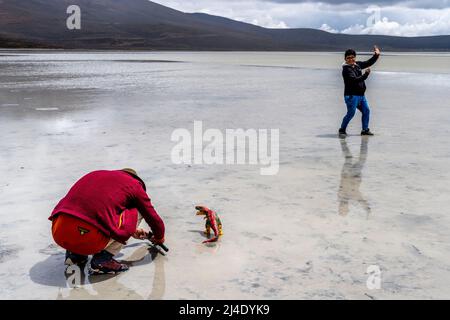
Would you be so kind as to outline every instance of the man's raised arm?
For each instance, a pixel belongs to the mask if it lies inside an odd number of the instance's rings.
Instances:
[[[369,60],[365,61],[358,61],[357,64],[359,65],[361,69],[365,69],[369,67],[370,67],[376,63],[381,54],[381,53],[380,49],[376,46],[374,48],[374,54]]]

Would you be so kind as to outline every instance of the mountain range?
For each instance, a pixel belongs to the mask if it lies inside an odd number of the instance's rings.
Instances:
[[[351,47],[357,50],[370,50],[375,43],[386,51],[450,51],[450,35],[423,37],[401,37],[374,35],[358,35],[336,34],[314,29],[303,28],[291,29],[269,29],[222,17],[199,13],[184,13],[147,0],[0,0],[0,48],[51,48],[74,49],[111,49],[160,50],[212,50],[273,51],[341,51]],[[81,30],[69,30],[65,24],[69,15],[66,10],[71,5],[78,5],[81,10]]]

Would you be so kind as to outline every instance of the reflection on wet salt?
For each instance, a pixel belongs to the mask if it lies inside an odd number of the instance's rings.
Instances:
[[[89,271],[89,264],[78,266],[70,266],[65,269],[64,264],[64,253],[56,254],[52,253],[47,259],[36,264],[32,267],[29,274],[32,281],[39,284],[47,286],[59,287],[57,299],[140,299],[138,300],[146,299],[155,300],[164,298],[166,287],[165,266],[166,258],[158,254],[158,252],[145,246],[140,246],[129,255],[126,260],[121,262],[129,265],[131,270],[125,273],[119,274],[92,275]],[[154,267],[154,272],[149,272],[148,268],[151,263]]]
[[[387,57],[377,66],[368,90],[380,136],[371,141],[370,171],[364,164],[364,149],[358,162],[359,137],[351,135],[347,140],[354,157],[343,162],[335,126],[343,110],[341,98],[343,86],[339,71],[342,55],[268,53],[104,53],[94,54],[99,62],[41,63],[37,60],[68,60],[64,53],[30,54],[25,60],[37,59],[35,63],[21,62],[15,57],[1,59],[0,96],[1,165],[0,196],[3,227],[0,248],[15,244],[21,248],[17,254],[6,253],[0,265],[0,299],[54,299],[59,294],[61,299],[233,299],[364,298],[367,263],[376,264],[390,271],[382,290],[373,294],[375,298],[400,299],[448,298],[448,286],[443,280],[449,279],[449,234],[450,218],[443,209],[449,206],[450,185],[448,136],[449,110],[442,101],[448,101],[450,76],[429,73],[448,65],[449,57],[436,63],[436,69],[421,64],[426,58]],[[79,176],[95,169],[114,169],[130,166],[139,169],[167,226],[172,252],[165,258],[158,255],[154,260],[139,246],[129,245],[119,259],[133,263],[131,270],[115,277],[88,277],[88,283],[98,294],[91,295],[87,286],[67,288],[63,250],[47,246],[51,239],[48,214]],[[266,178],[246,167],[212,166],[176,166],[170,160],[171,149],[170,134],[177,128],[186,128],[198,116],[212,128],[280,128],[282,165],[278,177]],[[199,221],[187,213],[199,201],[218,207],[228,221],[226,235],[219,243],[204,246]],[[133,59],[187,60],[185,64],[112,62],[103,60]],[[309,69],[239,67],[238,63],[305,67]],[[418,69],[428,72],[404,75],[388,74],[379,71],[409,71]],[[344,219],[337,213],[340,201],[343,214],[346,207],[353,219]],[[73,53],[70,58],[92,60],[90,54]],[[363,220],[370,209],[376,217],[369,225]],[[59,111],[38,111],[34,109],[59,107]],[[317,64],[331,70],[312,70]],[[20,106],[1,107],[7,103]]]
[[[341,179],[338,193],[339,203],[339,214],[342,216],[347,216],[350,210],[351,201],[361,205],[369,217],[371,210],[370,204],[364,197],[360,190],[362,179],[362,172],[368,156],[368,145],[369,137],[362,137],[359,157],[354,163],[352,154],[345,139],[340,139],[341,146],[345,161],[341,173]]]
[[[62,249],[55,244],[54,243],[50,243],[46,248],[39,250],[39,254],[40,253],[51,256],[52,255],[60,255],[62,251]]]
[[[48,108],[35,108],[36,111],[56,111],[60,109],[56,107],[50,107]]]
[[[6,246],[0,243],[0,263],[2,263],[8,260],[15,258],[20,250],[20,247],[16,246],[10,246],[6,245]]]

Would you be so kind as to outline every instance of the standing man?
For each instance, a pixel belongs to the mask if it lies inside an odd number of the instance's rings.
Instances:
[[[124,169],[111,171],[104,170],[91,172],[78,180],[68,193],[57,205],[49,218],[52,222],[52,234],[56,243],[66,249],[66,265],[79,264],[86,264],[89,255],[93,255],[91,262],[91,270],[95,273],[116,273],[128,270],[128,266],[115,260],[112,256],[117,255],[130,237],[142,240],[148,238],[148,233],[138,227],[143,218],[151,228],[154,235],[151,241],[156,244],[164,244],[165,227],[163,221],[155,210],[147,193],[145,184],[133,169]]]
[[[374,134],[369,130],[370,113],[370,109],[365,96],[366,87],[365,82],[371,72],[370,68],[378,59],[381,53],[379,48],[375,45],[374,50],[374,54],[368,61],[356,61],[356,52],[352,49],[348,49],[345,53],[345,61],[342,73],[345,85],[345,91],[344,96],[347,109],[347,113],[342,122],[341,128],[339,130],[339,136],[344,139],[347,135],[346,130],[349,123],[355,115],[357,108],[362,114],[362,128],[361,135],[370,136]],[[362,69],[367,69],[363,75]]]

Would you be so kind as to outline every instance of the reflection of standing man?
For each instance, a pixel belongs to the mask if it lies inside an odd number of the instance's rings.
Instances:
[[[368,153],[368,137],[362,137],[359,157],[358,161],[353,163],[353,157],[345,139],[340,140],[342,150],[345,160],[341,173],[341,180],[338,193],[339,203],[339,215],[346,216],[349,212],[350,201],[355,201],[362,205],[368,216],[370,215],[371,209],[367,200],[365,200],[360,190],[362,179],[362,171],[366,162]]]

